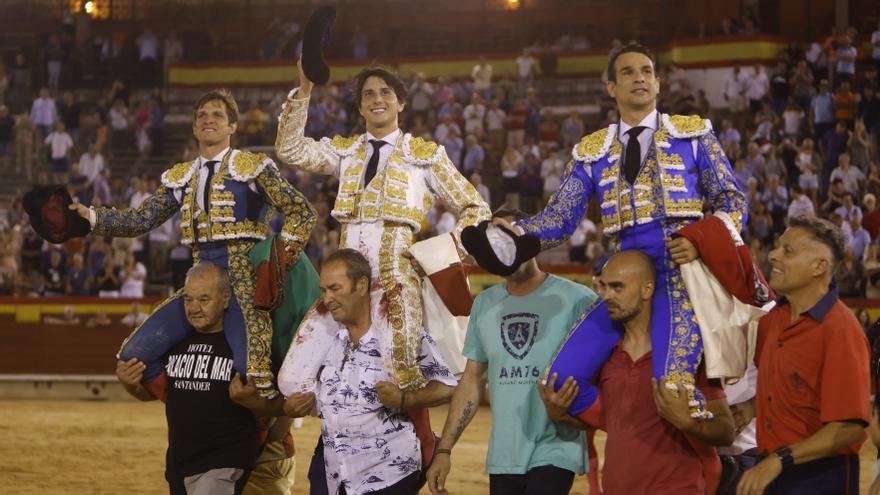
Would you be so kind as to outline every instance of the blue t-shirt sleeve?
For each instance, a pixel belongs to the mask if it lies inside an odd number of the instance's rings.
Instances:
[[[481,302],[483,298],[479,295],[475,300],[472,308],[465,340],[462,352],[463,356],[470,360],[482,363],[488,363],[488,358],[480,338],[479,319]]]

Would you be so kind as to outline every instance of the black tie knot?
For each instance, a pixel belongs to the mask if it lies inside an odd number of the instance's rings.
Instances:
[[[635,139],[639,138],[638,137],[641,133],[646,127],[644,126],[637,126],[628,130],[626,133],[629,136],[630,140]]]
[[[372,139],[368,142],[373,146],[374,151],[378,151],[381,147],[388,143],[384,142],[386,141],[376,139]]]

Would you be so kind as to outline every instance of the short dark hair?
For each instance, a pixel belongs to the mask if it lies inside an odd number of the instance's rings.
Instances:
[[[324,262],[324,266],[332,262],[340,262],[345,264],[346,268],[346,273],[353,287],[362,278],[366,278],[369,289],[372,275],[371,268],[369,262],[363,254],[353,249],[348,248],[344,248],[338,250],[327,257]]]
[[[646,47],[637,42],[632,41],[627,44],[620,47],[612,51],[609,56],[607,72],[608,81],[616,83],[616,72],[615,65],[617,58],[623,54],[633,52],[642,54],[649,58],[656,73],[657,67],[656,56]]]
[[[201,96],[195,105],[193,111],[193,121],[195,121],[197,116],[198,110],[207,103],[211,101],[219,101],[223,103],[225,107],[228,120],[230,124],[238,123],[239,112],[237,103],[230,91],[224,88],[210,91]]]
[[[497,210],[492,214],[492,218],[513,218],[513,221],[516,222],[524,220],[530,217],[526,213],[518,209],[514,208],[506,208],[502,207]]]
[[[831,250],[833,258],[832,263],[832,275],[837,265],[844,257],[846,250],[844,237],[841,229],[829,221],[821,218],[805,216],[796,216],[789,219],[789,228],[801,228],[810,232],[811,236],[815,241],[825,245]]]
[[[354,88],[354,96],[358,107],[361,107],[363,87],[369,77],[377,77],[383,80],[394,92],[399,102],[404,103],[408,96],[408,92],[404,83],[397,74],[386,68],[380,65],[372,65],[362,70],[355,76],[353,84]]]

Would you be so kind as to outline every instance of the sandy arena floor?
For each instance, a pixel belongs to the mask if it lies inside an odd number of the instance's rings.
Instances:
[[[0,400],[0,492],[17,495],[46,494],[156,494],[167,493],[163,472],[166,437],[165,419],[161,404],[130,401],[84,401]],[[447,485],[451,494],[464,495],[488,493],[488,478],[483,469],[491,420],[489,410],[483,406],[454,449],[452,470]],[[302,428],[293,430],[297,448],[297,461],[295,494],[308,494],[307,470],[309,459],[319,431],[318,419],[306,418]],[[866,494],[872,461],[877,456],[867,444],[862,451],[862,492]],[[445,407],[432,410],[432,421],[435,431],[441,431],[446,415]],[[586,480],[583,476],[577,477],[571,494],[586,495],[589,491]],[[600,453],[605,438],[599,438]],[[421,493],[429,493],[426,487]]]

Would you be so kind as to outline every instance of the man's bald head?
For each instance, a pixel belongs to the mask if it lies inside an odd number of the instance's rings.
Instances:
[[[611,319],[625,323],[646,311],[650,311],[650,302],[654,292],[656,275],[656,271],[650,258],[641,252],[633,250],[627,250],[612,256],[604,267],[601,277],[605,287],[604,299]]]

